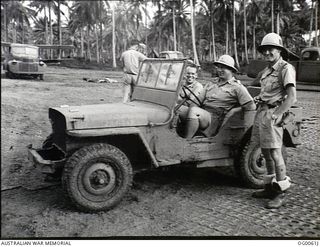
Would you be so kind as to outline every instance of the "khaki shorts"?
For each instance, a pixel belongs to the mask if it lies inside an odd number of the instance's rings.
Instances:
[[[135,86],[136,84],[137,79],[137,75],[132,74],[124,73],[124,85],[128,85]]]
[[[252,131],[251,141],[260,144],[258,145],[262,148],[268,149],[281,148],[283,144],[283,128],[275,125],[276,120],[272,120],[272,116],[276,108],[269,108],[265,105],[259,107],[256,114]],[[280,115],[279,118],[283,118]]]

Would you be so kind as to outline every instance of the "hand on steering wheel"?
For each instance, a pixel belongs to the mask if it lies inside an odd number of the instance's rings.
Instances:
[[[200,107],[202,106],[202,102],[201,101],[198,97],[191,89],[186,86],[184,86],[183,85],[182,90],[184,94],[184,96],[183,97],[181,96],[183,98],[187,100],[189,100],[195,104]],[[186,90],[191,94],[192,94],[197,101],[196,101],[190,97],[190,96],[186,91]]]

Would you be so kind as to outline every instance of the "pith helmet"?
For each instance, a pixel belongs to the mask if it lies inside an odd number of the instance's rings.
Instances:
[[[212,64],[220,64],[225,66],[229,68],[234,72],[238,72],[238,70],[239,69],[235,68],[235,62],[233,58],[231,56],[227,55],[223,55],[217,60],[219,61],[216,61]]]
[[[263,52],[263,48],[266,46],[273,46],[279,48],[284,52],[287,53],[286,47],[285,49],[283,46],[282,38],[277,34],[275,33],[268,33],[267,36],[266,34],[262,40],[261,44],[258,48],[258,50],[261,54]]]

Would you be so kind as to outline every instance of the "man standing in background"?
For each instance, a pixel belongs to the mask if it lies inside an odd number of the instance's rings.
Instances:
[[[123,102],[125,103],[130,101],[134,86],[136,85],[137,77],[139,70],[139,69],[141,62],[147,58],[147,57],[141,52],[146,50],[146,46],[144,44],[140,43],[140,45],[138,41],[133,41],[129,49],[123,52],[120,59],[122,61],[123,65],[124,76],[123,97]]]

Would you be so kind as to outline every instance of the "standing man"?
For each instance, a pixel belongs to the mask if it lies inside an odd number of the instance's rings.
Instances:
[[[136,85],[137,76],[139,71],[140,63],[147,58],[141,51],[146,49],[145,45],[137,41],[133,41],[132,44],[128,50],[123,52],[120,59],[122,61],[123,65],[124,76],[123,97],[123,103],[128,102],[130,101],[134,86]]]
[[[257,79],[261,85],[261,93],[254,99],[258,103],[258,107],[252,132],[252,142],[259,143],[266,162],[267,174],[264,178],[265,186],[264,190],[253,193],[253,197],[260,198],[267,198],[271,199],[266,206],[268,208],[280,208],[284,203],[285,191],[289,189],[290,185],[290,178],[286,176],[286,167],[281,150],[283,143],[283,129],[281,125],[284,115],[296,101],[296,75],[294,67],[290,64],[282,59],[282,54],[288,52],[283,46],[281,37],[278,34],[272,33],[265,35],[258,49],[268,63],[267,67],[259,73]]]

